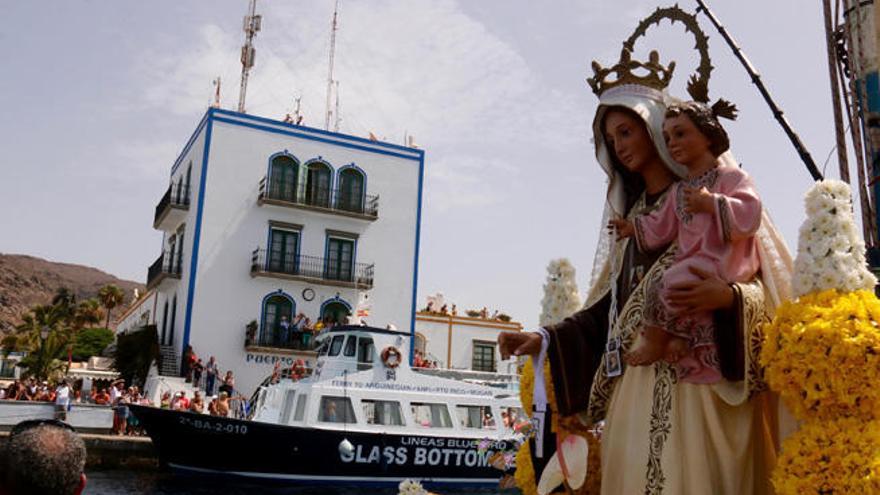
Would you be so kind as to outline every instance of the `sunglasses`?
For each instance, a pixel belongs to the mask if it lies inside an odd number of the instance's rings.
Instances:
[[[17,424],[10,430],[9,437],[10,439],[28,430],[43,426],[48,426],[61,428],[75,433],[77,431],[70,425],[62,421],[55,419],[37,419],[33,420],[29,420],[23,421]]]

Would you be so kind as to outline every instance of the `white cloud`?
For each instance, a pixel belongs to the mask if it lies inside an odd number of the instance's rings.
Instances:
[[[433,195],[448,208],[490,204],[503,200],[505,193],[484,181],[472,193],[468,191],[486,169],[487,163],[499,163],[498,159],[463,158],[460,153],[445,156],[442,150],[477,145],[482,149],[498,146],[508,147],[522,140],[557,149],[574,145],[586,135],[586,123],[580,117],[573,97],[545,87],[546,83],[513,48],[491,33],[483,24],[464,14],[452,0],[431,0],[416,4],[403,0],[382,0],[374,2],[344,3],[340,12],[335,78],[340,81],[341,131],[359,135],[373,133],[401,143],[405,134],[414,135],[418,143],[431,151],[432,190],[455,192],[449,197]],[[263,29],[255,39],[257,59],[248,84],[247,111],[278,119],[292,109],[294,95],[303,95],[304,124],[323,128],[331,11],[313,9],[281,10],[277,4],[265,3]],[[224,76],[223,107],[235,108],[238,94],[238,51],[243,39],[242,31],[210,25],[199,27],[197,38],[186,51],[172,51],[160,57],[145,54],[141,72],[152,75],[142,103],[167,108],[177,113],[197,114],[210,100],[210,80],[219,73],[235,71],[236,76]]]

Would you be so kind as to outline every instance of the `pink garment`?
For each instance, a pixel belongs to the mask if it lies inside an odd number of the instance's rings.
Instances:
[[[686,179],[675,184],[661,207],[650,214],[637,217],[634,221],[636,243],[640,249],[646,251],[657,249],[677,240],[677,251],[675,261],[663,275],[660,288],[648,292],[659,296],[659,304],[655,302],[647,313],[646,324],[659,326],[673,334],[688,339],[692,353],[678,363],[679,379],[693,383],[715,383],[721,378],[714,336],[713,315],[709,312],[681,316],[682,309],[668,301],[668,287],[685,282],[697,281],[701,278],[689,272],[692,266],[716,275],[730,283],[751,281],[761,266],[754,235],[760,226],[762,208],[760,199],[750,177],[738,167],[719,166],[698,177]],[[685,187],[700,188],[705,186],[714,197],[715,212],[690,214],[684,211],[683,191]]]

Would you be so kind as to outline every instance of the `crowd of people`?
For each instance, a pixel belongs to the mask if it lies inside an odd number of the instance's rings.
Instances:
[[[314,348],[317,336],[326,330],[348,322],[338,322],[332,317],[328,315],[314,321],[303,313],[299,313],[291,321],[286,315],[282,315],[276,328],[267,328],[258,336],[258,327],[255,322],[246,328],[246,345],[268,345],[305,350]]]
[[[416,349],[414,352],[413,367],[422,368],[437,368],[438,364],[436,360],[429,359],[423,351]]]
[[[481,319],[507,322],[511,320],[510,316],[498,310],[491,311],[485,306],[478,310],[468,310],[465,312],[468,317]],[[450,304],[444,303],[440,305],[435,304],[434,300],[429,300],[426,306],[420,312],[436,315],[453,317],[458,316],[458,312],[456,304]]]

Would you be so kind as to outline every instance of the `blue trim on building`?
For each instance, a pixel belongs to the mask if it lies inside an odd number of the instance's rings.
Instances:
[[[418,196],[415,243],[413,277],[413,293],[411,309],[411,327],[410,332],[411,336],[410,355],[410,365],[413,364],[414,357],[415,319],[417,304],[418,278],[419,264],[420,236],[424,175],[424,153],[420,156],[419,167]]]
[[[213,115],[214,109],[209,109],[207,113],[207,121],[201,171],[199,182],[198,200],[191,258],[184,331],[184,336],[181,349],[184,350],[189,343],[191,330],[192,310],[195,291],[196,273],[198,265],[199,246],[204,208],[204,203],[210,146],[214,120]]]
[[[294,195],[299,185],[299,176],[302,162],[294,155],[286,149],[282,151],[274,153],[269,157],[268,161],[266,179],[266,192],[270,191],[272,174],[272,163],[275,158],[281,156],[285,156],[291,158],[295,164],[294,181],[295,179],[294,188]]]
[[[173,177],[178,168],[188,153],[190,149],[206,124],[208,119],[211,114],[210,108],[203,116],[195,130],[185,145],[172,166],[170,177]]]
[[[302,166],[305,176],[303,183],[304,185],[304,191],[307,191],[309,187],[308,176],[309,166],[317,163],[325,165],[329,169],[330,175],[329,173],[330,181],[328,195],[328,201],[332,201],[332,194],[334,183],[334,179],[335,169],[329,161],[320,156],[307,160]]]
[[[368,139],[356,136],[328,131],[304,126],[297,125],[276,120],[233,111],[224,109],[213,109],[215,114],[232,116],[250,120],[298,130],[337,138],[386,148],[400,150],[411,153],[424,154],[423,150],[379,141],[372,141]]]
[[[182,349],[189,345],[192,325],[192,313],[197,273],[202,221],[204,213],[204,202],[210,147],[214,123],[219,122],[295,137],[368,152],[392,156],[408,160],[417,160],[419,164],[419,175],[413,280],[413,294],[411,310],[411,339],[415,334],[415,314],[417,302],[420,237],[424,179],[424,158],[425,154],[423,150],[385,143],[372,141],[362,138],[285,123],[265,118],[214,108],[208,109],[172,167],[172,177],[203,129],[205,129],[205,141],[203,150],[193,242],[191,255]],[[302,131],[309,133],[275,128],[219,117],[219,115],[227,115]],[[354,240],[353,271],[357,262],[357,240]],[[410,364],[414,356],[413,346],[410,346]],[[369,144],[365,146],[339,140],[344,140]],[[317,134],[337,138],[330,139],[308,134]],[[407,153],[387,151],[389,149],[400,150]],[[329,246],[326,242],[325,253]],[[366,192],[366,181],[363,188]],[[298,250],[302,243],[301,237]]]
[[[299,269],[300,260],[299,260],[302,242],[302,229],[297,229],[273,226],[270,223],[267,238],[266,253],[264,263],[268,266],[272,243],[272,235],[274,230],[284,231],[291,233],[295,233],[297,237],[295,253],[294,254],[294,269],[297,273]]]
[[[366,204],[367,178],[367,173],[353,162],[339,168],[336,172],[336,182],[340,191],[336,191],[337,195],[341,192],[341,184],[340,180],[342,172],[346,170],[354,170],[361,174],[362,181],[360,204],[363,208]],[[334,200],[338,200],[338,198],[334,198]]]
[[[420,160],[423,155],[421,150],[410,150],[414,152],[418,152],[416,156],[383,150],[342,141],[324,138],[300,132],[296,132],[239,121],[218,117],[212,117],[213,121],[250,128],[272,133],[284,135],[331,144],[342,147],[344,147],[411,160]]]
[[[357,253],[359,236],[350,237],[325,233],[325,250],[323,266],[323,272],[326,276],[328,272],[329,257],[329,243],[331,238],[343,241],[351,242],[353,243],[351,264],[350,271],[353,278],[357,279]]]
[[[318,317],[320,318],[323,316],[324,310],[329,304],[337,303],[341,303],[348,309],[351,314],[353,310],[352,305],[337,295],[333,298],[327,300],[322,303],[320,308]]]
[[[296,314],[297,305],[295,299],[289,294],[280,289],[277,290],[264,296],[261,302],[260,311],[260,325],[258,329],[258,338],[262,336],[265,326],[266,308],[266,304],[270,298],[277,296],[281,296],[287,299],[291,304],[291,316],[290,321],[291,325]]]

